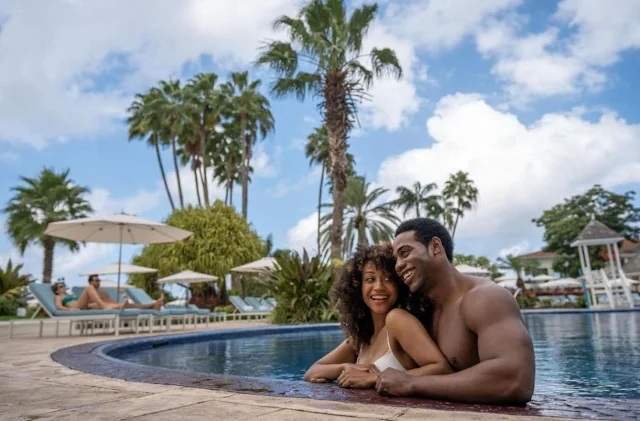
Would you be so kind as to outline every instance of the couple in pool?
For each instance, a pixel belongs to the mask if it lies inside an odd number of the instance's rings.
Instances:
[[[333,286],[332,297],[340,314],[341,326],[347,337],[338,347],[311,366],[303,377],[306,381],[321,383],[333,381],[346,388],[374,388],[381,394],[396,396],[414,396],[476,403],[523,405],[530,401],[534,388],[535,367],[533,345],[516,302],[509,292],[491,281],[462,274],[452,265],[453,243],[448,231],[437,221],[425,217],[403,222],[397,229],[393,244],[359,248],[354,256],[346,263],[340,278]]]

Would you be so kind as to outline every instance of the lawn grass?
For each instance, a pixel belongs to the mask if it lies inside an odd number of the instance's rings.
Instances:
[[[26,320],[30,319],[30,315],[26,317],[20,317],[16,315],[2,315],[4,316],[0,316],[0,321],[19,320]],[[40,319],[41,318],[48,318],[48,316],[43,314],[39,314],[36,318]]]

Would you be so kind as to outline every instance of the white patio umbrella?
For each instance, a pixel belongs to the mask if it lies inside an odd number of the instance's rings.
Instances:
[[[489,271],[485,269],[471,266],[465,264],[455,266],[455,267],[459,272],[464,274],[471,275],[479,276],[481,276],[479,277],[491,275]]]
[[[551,281],[555,280],[555,277],[548,275],[543,274],[534,277],[530,280],[533,282],[542,282]]]
[[[157,284],[169,284],[173,283],[182,284],[188,284],[197,283],[217,281],[218,277],[211,275],[196,272],[188,270],[186,270],[157,280]]]
[[[498,283],[504,281],[516,281],[517,279],[517,277],[513,275],[503,275],[493,280]]]
[[[275,258],[271,257],[265,257],[256,261],[239,266],[231,269],[232,272],[243,273],[263,273],[275,270],[277,265]]]
[[[81,276],[98,275],[111,275],[120,273],[125,274],[137,274],[144,273],[148,274],[157,272],[157,269],[139,266],[125,263],[120,263],[116,262],[110,264],[106,266],[95,270],[80,274]]]
[[[191,232],[160,223],[144,219],[131,215],[122,213],[96,217],[84,218],[73,220],[50,223],[44,233],[51,236],[82,242],[113,243],[119,244],[118,273],[117,283],[119,288],[122,263],[122,244],[138,244],[167,243],[182,240],[190,236]]]
[[[551,289],[562,288],[560,289],[569,288],[578,288],[582,287],[582,284],[574,279],[570,278],[566,278],[564,279],[560,279],[547,282],[544,283],[539,286],[540,289]]]

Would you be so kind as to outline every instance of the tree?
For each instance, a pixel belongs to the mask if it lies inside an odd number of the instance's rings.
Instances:
[[[134,101],[128,109],[129,116],[127,122],[129,129],[128,140],[142,140],[146,139],[147,144],[154,147],[165,190],[170,203],[171,209],[175,210],[174,202],[169,189],[163,164],[160,151],[160,146],[166,147],[160,136],[162,129],[162,117],[157,111],[157,107],[152,106],[153,99],[150,93],[144,94],[136,94]]]
[[[305,150],[305,155],[310,161],[310,166],[317,164],[321,164],[321,172],[318,196],[318,211],[317,234],[317,252],[320,253],[321,247],[321,217],[322,195],[324,184],[325,169],[330,165],[330,158],[328,138],[328,134],[325,126],[315,129],[313,133],[309,135]]]
[[[619,194],[606,190],[599,185],[595,185],[583,194],[571,196],[550,209],[545,210],[539,218],[531,220],[538,226],[545,229],[543,238],[546,243],[544,250],[554,252],[562,256],[570,257],[568,269],[572,276],[577,276],[579,265],[576,248],[569,246],[593,217],[628,239],[636,239],[640,234],[640,209],[634,205],[635,191]],[[591,261],[594,268],[602,267],[605,263],[599,255],[600,250],[592,246],[590,250]]]
[[[451,237],[454,238],[459,220],[464,217],[464,212],[472,209],[473,205],[477,202],[478,191],[473,182],[469,177],[467,172],[460,171],[451,175],[445,184],[442,194],[444,199],[452,203],[452,212],[455,217],[453,224]]]
[[[524,264],[521,259],[510,254],[504,257],[500,257],[497,259],[498,267],[503,269],[512,270],[516,273],[517,279],[517,285],[523,292],[525,289],[525,285],[522,277],[522,273],[524,268]]]
[[[37,178],[19,177],[24,184],[12,188],[14,194],[3,211],[8,214],[7,227],[7,232],[22,255],[29,245],[38,244],[44,248],[43,283],[50,283],[53,269],[54,247],[59,244],[64,246],[75,252],[80,248],[77,242],[53,237],[44,234],[49,223],[54,222],[86,217],[93,212],[91,205],[83,197],[89,192],[88,188],[76,185],[74,181],[68,177],[70,169],[57,173],[52,169],[44,168]]]
[[[248,196],[249,170],[252,153],[252,145],[258,138],[259,134],[263,139],[274,130],[274,119],[270,109],[270,104],[267,98],[258,92],[261,82],[260,80],[249,81],[248,71],[240,73],[231,73],[231,80],[223,85],[222,89],[229,103],[229,110],[231,117],[239,122],[240,142],[242,146],[242,215],[246,220],[248,215]]]
[[[307,95],[320,98],[319,107],[323,115],[329,139],[331,160],[331,173],[334,187],[331,232],[331,257],[338,260],[341,256],[344,200],[344,193],[347,186],[346,166],[347,138],[357,114],[357,101],[367,97],[366,91],[370,88],[375,77],[391,74],[398,78],[402,77],[402,69],[394,51],[387,48],[382,49],[374,48],[367,54],[362,54],[363,41],[376,17],[378,9],[377,3],[356,8],[348,18],[344,0],[312,0],[299,11],[297,18],[282,16],[274,22],[274,28],[288,30],[289,42],[275,41],[269,43],[257,60],[257,64],[266,65],[278,74],[278,79],[273,83],[271,91],[277,97],[292,95],[303,101]],[[370,69],[364,66],[359,59],[370,59]],[[311,73],[301,69],[301,65],[312,68]]]
[[[366,245],[392,240],[395,226],[400,222],[398,217],[393,213],[391,203],[379,203],[379,198],[389,190],[381,188],[370,190],[370,184],[361,176],[354,176],[349,178],[345,195],[345,225],[343,243],[341,248],[346,255],[358,244]],[[324,244],[328,246],[331,232],[331,213],[323,217],[323,225],[327,227],[324,231]]]
[[[194,234],[184,241],[162,244],[153,244],[145,246],[140,254],[133,258],[133,264],[156,268],[158,277],[163,277],[187,269],[218,276],[218,292],[223,302],[227,299],[224,278],[231,268],[259,259],[264,251],[262,242],[256,232],[252,230],[247,221],[238,214],[233,207],[224,205],[220,200],[216,200],[210,207],[198,208],[188,206],[183,210],[175,210],[166,220],[167,224],[193,232]],[[146,282],[139,276],[135,276],[131,278],[135,282]]]
[[[23,267],[23,264],[13,265],[12,260],[9,259],[4,269],[0,267],[0,296],[12,296],[9,298],[15,297],[20,295],[20,290],[30,282],[32,277],[28,274],[20,273]]]
[[[422,209],[428,216],[438,204],[438,195],[429,194],[438,188],[436,183],[429,183],[423,186],[419,181],[416,181],[411,188],[405,187],[403,186],[397,187],[396,192],[399,196],[393,203],[394,207],[402,208],[404,217],[412,210],[415,210],[416,217],[421,217],[420,210]]]

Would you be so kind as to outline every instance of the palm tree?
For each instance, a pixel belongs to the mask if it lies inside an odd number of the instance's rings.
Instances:
[[[321,217],[322,195],[324,184],[325,169],[330,165],[330,157],[328,145],[328,134],[325,126],[315,129],[313,133],[309,135],[305,150],[305,156],[310,159],[310,166],[317,164],[321,164],[321,172],[318,197],[318,213],[317,236],[317,250],[320,254],[321,246]]]
[[[525,285],[522,277],[522,273],[524,268],[523,262],[517,257],[510,254],[503,257],[499,257],[496,262],[497,262],[497,267],[501,269],[513,270],[516,274],[517,278],[517,285],[523,292],[525,289]]]
[[[179,80],[171,80],[168,82],[164,81],[160,81],[160,88],[152,88],[152,105],[157,113],[163,117],[163,129],[162,136],[167,142],[171,144],[179,198],[181,208],[184,209],[184,200],[180,177],[180,169],[178,164],[177,147],[177,139],[187,118],[187,110],[184,104],[184,93]]]
[[[217,75],[213,73],[200,73],[190,80],[186,87],[185,98],[185,105],[189,108],[189,112],[193,123],[195,123],[199,145],[198,149],[201,163],[200,170],[200,176],[202,183],[205,206],[209,206],[209,192],[207,172],[206,145],[209,132],[215,130],[216,126],[220,123],[223,105],[221,92],[216,88]]]
[[[382,195],[386,193],[388,189],[376,188],[370,191],[370,184],[361,176],[353,176],[349,178],[344,198],[345,204],[345,227],[342,248],[345,256],[353,250],[355,244],[368,245],[372,242],[375,244],[384,241],[389,241],[393,238],[394,226],[401,222],[393,212],[391,203],[377,203]],[[330,225],[332,221],[332,215],[328,214],[323,217],[324,233],[324,250],[329,245]]]
[[[452,229],[452,238],[454,238],[459,219],[464,217],[464,212],[472,209],[473,205],[477,203],[478,191],[473,182],[469,177],[468,172],[458,171],[457,173],[450,175],[449,179],[445,182],[445,186],[442,193],[444,198],[451,201],[453,204],[452,212],[455,217]]]
[[[276,72],[279,76],[272,86],[272,93],[277,97],[293,95],[302,101],[309,94],[320,99],[319,106],[322,111],[329,138],[331,161],[331,172],[334,186],[331,237],[331,257],[338,259],[341,255],[344,202],[344,193],[347,186],[346,166],[347,138],[357,114],[357,101],[364,99],[375,77],[390,74],[400,78],[403,72],[394,51],[387,48],[382,49],[374,48],[367,54],[362,54],[363,41],[376,17],[378,9],[377,3],[356,8],[348,18],[344,0],[312,0],[300,10],[297,17],[282,16],[274,22],[274,28],[288,30],[289,42],[274,41],[269,43],[257,60],[257,64],[266,65]],[[300,69],[300,64],[316,68],[311,73]],[[360,59],[370,59],[371,71],[361,63]]]
[[[13,265],[12,260],[9,259],[4,269],[0,267],[0,296],[5,296],[10,295],[15,296],[19,295],[20,289],[28,284],[31,280],[31,275],[19,273],[24,265],[22,264]]]
[[[44,234],[49,223],[85,217],[94,211],[91,206],[83,197],[89,192],[88,188],[76,185],[73,180],[68,178],[69,169],[58,174],[52,169],[44,168],[37,178],[20,177],[24,184],[11,188],[15,193],[3,211],[8,214],[7,227],[7,232],[22,255],[30,244],[39,244],[44,248],[43,283],[50,283],[52,278],[54,249],[57,244],[64,245],[72,251],[77,251],[79,247],[78,242],[55,238]]]
[[[233,185],[242,183],[242,147],[239,140],[240,136],[239,123],[232,120],[222,124],[222,131],[212,131],[209,135],[210,139],[207,143],[207,150],[208,158],[213,165],[214,173],[214,179],[225,186],[225,205],[233,205]],[[249,173],[253,171],[252,167],[249,167]]]
[[[134,101],[128,109],[129,116],[127,120],[129,127],[129,132],[128,137],[129,141],[136,139],[146,139],[147,144],[154,147],[167,196],[172,210],[175,210],[175,206],[167,181],[160,150],[160,145],[166,146],[160,137],[160,133],[162,129],[162,118],[151,105],[152,101],[151,94],[147,93],[145,94],[136,94]]]
[[[270,110],[270,104],[267,98],[258,92],[261,83],[260,79],[249,82],[248,71],[240,73],[232,73],[230,82],[225,83],[222,88],[225,96],[229,102],[228,106],[231,116],[239,121],[240,138],[242,147],[242,216],[247,219],[248,212],[248,197],[249,169],[252,152],[251,148],[259,133],[263,139],[274,130],[274,120]]]
[[[393,202],[393,206],[403,209],[403,216],[406,216],[410,210],[415,210],[416,217],[420,218],[420,209],[424,210],[429,214],[433,212],[433,210],[438,203],[438,196],[430,193],[438,188],[436,183],[429,183],[423,186],[419,181],[416,181],[411,188],[401,186],[396,189],[396,193],[400,196]]]

